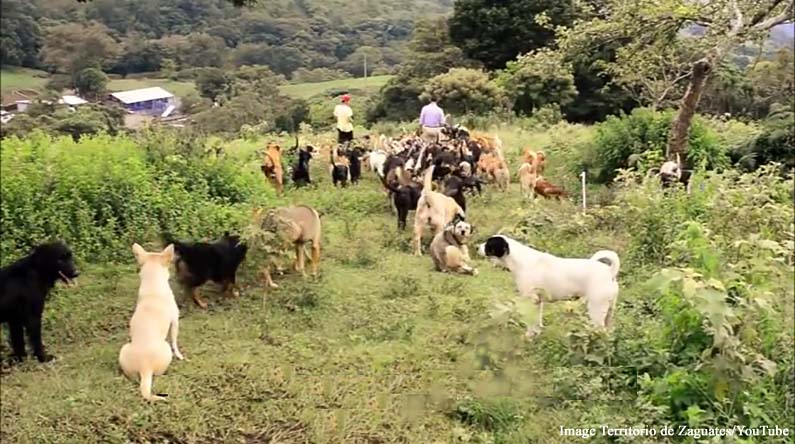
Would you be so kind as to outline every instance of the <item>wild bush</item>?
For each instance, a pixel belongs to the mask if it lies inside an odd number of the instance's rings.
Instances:
[[[95,261],[125,259],[132,242],[155,241],[164,230],[179,236],[207,239],[244,226],[250,206],[272,196],[255,167],[201,154],[194,154],[180,147],[175,137],[151,133],[148,146],[125,136],[115,137],[104,135],[83,138],[78,142],[65,138],[53,138],[40,133],[23,140],[14,137],[4,140],[2,152],[1,219],[3,234],[0,250],[5,261],[26,252],[32,246],[50,238],[61,238],[70,244],[78,257]]]
[[[582,419],[596,425],[616,418],[598,406],[620,399],[633,399],[634,413],[626,416],[630,423],[643,416],[644,423],[709,427],[754,426],[764,424],[792,424],[795,402],[795,359],[792,352],[795,341],[791,308],[795,300],[795,232],[792,181],[779,177],[776,166],[768,166],[752,174],[710,172],[695,178],[692,195],[680,190],[662,190],[654,179],[639,185],[621,180],[612,206],[592,211],[592,219],[583,219],[590,233],[598,227],[620,225],[626,239],[613,241],[622,258],[621,289],[615,327],[609,335],[591,329],[583,315],[566,321],[566,329],[544,333],[532,348],[561,373],[558,395],[590,400],[591,406]],[[533,322],[534,308],[523,301],[502,302],[493,315],[521,325]],[[555,219],[540,223],[555,230],[533,242],[543,250],[556,252],[551,244],[560,241],[572,224]],[[536,211],[517,230],[533,239],[535,219],[553,216]],[[583,387],[582,380],[602,380],[602,388],[593,393]],[[770,442],[767,437],[747,442]],[[630,253],[620,253],[624,243]]]
[[[619,117],[611,116],[604,122],[597,125],[594,140],[583,148],[579,162],[572,165],[579,171],[587,170],[590,180],[602,183],[610,182],[616,177],[617,169],[628,167],[628,158],[633,154],[642,154],[650,151],[665,154],[669,131],[674,116],[672,111],[655,111],[640,108],[633,110],[631,114]],[[707,169],[720,169],[729,165],[725,147],[720,144],[716,133],[701,118],[696,118],[689,131],[688,150],[687,158],[681,160],[694,168],[704,165]]]

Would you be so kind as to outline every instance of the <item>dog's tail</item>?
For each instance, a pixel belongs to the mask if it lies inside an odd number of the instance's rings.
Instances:
[[[609,266],[614,280],[617,276],[620,268],[620,261],[618,256],[615,252],[608,250],[600,250],[593,255],[590,259],[601,262]]]
[[[432,180],[434,168],[434,165],[432,165],[426,170],[425,175],[423,181],[423,194],[426,190],[428,191],[432,191]]]

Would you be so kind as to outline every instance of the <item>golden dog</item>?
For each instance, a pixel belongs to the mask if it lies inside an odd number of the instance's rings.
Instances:
[[[283,188],[283,177],[284,173],[281,161],[281,146],[271,141],[267,146],[265,150],[263,161],[261,168],[262,171],[278,192],[282,192]]]

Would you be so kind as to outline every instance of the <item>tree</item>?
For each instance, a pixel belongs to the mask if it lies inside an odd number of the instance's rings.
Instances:
[[[33,7],[28,2],[17,0],[5,0],[0,3],[0,65],[15,65],[33,67],[38,66],[38,53],[42,43],[41,32],[34,15]]]
[[[194,67],[219,67],[223,66],[225,60],[226,46],[223,39],[202,33],[193,33],[187,37],[188,52],[185,56],[185,63]]]
[[[366,58],[368,73],[372,74],[374,68],[382,64],[384,59],[382,52],[379,48],[370,46],[363,46],[358,48],[352,53],[347,56],[344,61],[339,64],[342,69],[357,76],[364,76],[364,63]]]
[[[491,81],[486,73],[480,70],[461,68],[453,68],[445,74],[441,74],[432,78],[428,81],[420,98],[422,101],[434,97],[438,99],[441,105],[446,111],[457,114],[484,113],[499,110],[505,108],[504,92],[501,88]]]
[[[418,22],[411,39],[405,61],[400,67],[396,76],[382,88],[379,101],[367,112],[367,121],[373,121],[383,118],[394,120],[406,120],[416,118],[421,107],[419,96],[423,91],[425,82],[432,77],[445,73],[452,68],[459,67],[469,67],[474,68],[478,64],[467,60],[460,49],[452,44],[447,29],[447,23],[445,19],[437,19]]]
[[[104,69],[110,68],[120,53],[120,47],[108,34],[108,29],[103,25],[96,23],[85,25],[74,23],[57,25],[49,29],[42,50],[43,61],[57,70],[73,76],[84,68],[93,67]]]
[[[151,72],[160,70],[163,59],[164,50],[156,41],[147,39],[140,35],[133,35],[123,41],[123,47],[122,54],[115,65],[111,70],[111,72],[127,75],[128,73]]]
[[[556,34],[559,27],[571,26],[577,20],[586,20],[605,15],[599,7],[604,0],[580,0],[561,2],[549,0],[523,0],[507,2],[490,0],[462,0],[455,2],[454,13],[449,22],[449,32],[454,43],[464,50],[467,56],[480,61],[489,69],[501,69],[521,55],[535,52],[543,48],[556,48]],[[629,110],[636,105],[625,90],[615,83],[611,73],[605,72],[604,64],[615,61],[616,51],[623,43],[618,39],[593,45],[574,53],[566,53],[560,61],[571,66],[578,95],[577,100],[562,104],[561,109],[568,120],[590,123],[603,120],[606,116]]]
[[[463,50],[467,57],[477,60],[489,69],[501,69],[518,55],[551,45],[555,39],[554,26],[571,25],[576,16],[574,2],[550,0],[521,0],[505,1],[483,0],[457,0],[454,5],[454,12],[449,22],[449,31],[452,41]]]
[[[95,68],[86,68],[76,74],[74,80],[74,86],[80,96],[90,100],[98,100],[105,92],[108,81],[108,77],[101,71]]]
[[[197,75],[196,84],[197,88],[201,97],[205,97],[211,100],[215,100],[230,93],[232,85],[232,80],[228,77],[224,71],[218,68],[205,68]]]
[[[548,49],[542,49],[520,57],[515,61],[508,63],[507,68],[497,77],[497,84],[505,89],[512,103],[514,111],[520,114],[532,114],[534,110],[549,104],[567,105],[576,97],[577,91],[574,85],[574,79],[571,66],[563,61],[561,55]]]
[[[793,0],[718,0],[706,2],[685,2],[678,0],[606,0],[604,7],[606,14],[575,26],[564,34],[561,45],[586,47],[594,43],[620,39],[625,43],[616,61],[616,65],[633,66],[634,75],[641,75],[645,72],[657,71],[666,60],[655,61],[654,54],[662,54],[672,43],[686,45],[692,56],[686,77],[687,84],[670,131],[666,157],[674,160],[677,154],[684,158],[687,150],[688,130],[705,89],[707,82],[734,47],[746,41],[764,39],[772,27],[793,19]]]

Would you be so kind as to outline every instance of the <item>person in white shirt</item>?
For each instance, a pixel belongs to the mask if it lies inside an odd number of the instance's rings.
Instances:
[[[348,104],[351,98],[346,94],[341,97],[341,103],[337,105],[334,110],[334,115],[337,121],[338,143],[342,144],[353,140],[353,126],[352,122],[353,112]]]

